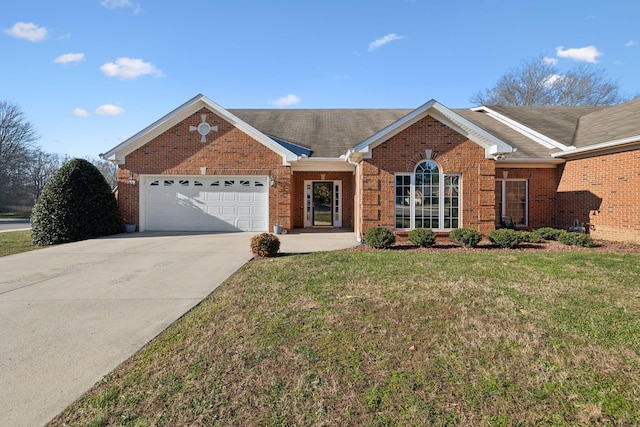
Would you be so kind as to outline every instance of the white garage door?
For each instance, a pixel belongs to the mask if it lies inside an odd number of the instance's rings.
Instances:
[[[259,176],[158,176],[141,179],[143,187],[141,197],[141,230],[178,231],[268,231],[268,194],[267,177]]]

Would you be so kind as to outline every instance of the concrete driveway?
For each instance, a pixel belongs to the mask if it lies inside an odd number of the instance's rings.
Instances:
[[[253,233],[197,234],[189,235],[177,234],[133,233],[57,246],[7,257],[0,257],[0,426],[37,426],[45,424],[111,371],[209,294],[221,283],[251,258],[249,243]],[[356,245],[353,233],[325,234],[293,234],[281,236],[281,252],[305,252],[345,248]]]

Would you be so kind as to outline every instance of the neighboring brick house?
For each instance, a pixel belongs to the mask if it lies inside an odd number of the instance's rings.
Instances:
[[[483,107],[452,110],[433,100],[414,110],[388,109],[329,109],[325,110],[237,109],[226,110],[200,94],[101,156],[118,164],[118,199],[123,222],[137,224],[140,230],[210,231],[268,231],[278,224],[289,230],[308,227],[333,227],[353,230],[359,239],[371,226],[382,225],[402,233],[418,226],[444,232],[460,227],[472,227],[486,234],[504,221],[513,222],[517,228],[530,229],[545,226],[568,228],[578,224],[599,238],[640,242],[640,99],[610,107]]]

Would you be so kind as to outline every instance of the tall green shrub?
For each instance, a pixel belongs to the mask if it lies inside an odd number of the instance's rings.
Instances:
[[[119,215],[116,199],[104,177],[95,166],[86,160],[77,158],[71,160],[64,165],[44,187],[33,208],[31,218],[33,243],[42,246],[78,241],[114,234],[122,231],[122,226]]]

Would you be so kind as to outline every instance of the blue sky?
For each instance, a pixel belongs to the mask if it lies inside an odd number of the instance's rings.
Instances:
[[[500,76],[526,58],[541,56],[563,70],[586,62],[604,70],[630,96],[640,95],[640,2],[636,0],[448,0],[325,0],[321,1],[195,0],[4,0],[0,18],[0,49],[3,58],[0,70],[0,99],[18,104],[41,135],[39,144],[45,151],[81,157],[98,156],[201,92],[225,108],[414,108],[433,98],[451,108],[470,107],[469,99],[475,92],[493,86]]]

